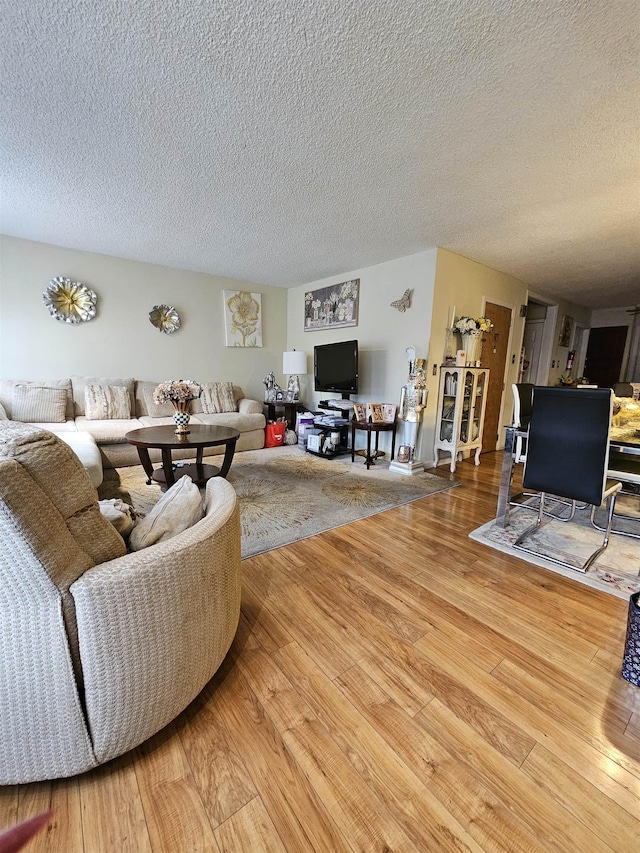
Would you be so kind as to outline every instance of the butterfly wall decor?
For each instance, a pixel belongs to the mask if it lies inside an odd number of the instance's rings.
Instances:
[[[406,289],[404,293],[400,299],[391,302],[390,306],[395,308],[401,312],[405,312],[407,308],[411,308],[412,293],[414,292],[410,289]]]

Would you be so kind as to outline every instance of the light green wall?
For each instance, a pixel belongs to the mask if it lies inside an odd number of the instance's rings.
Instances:
[[[232,380],[242,386],[248,396],[262,400],[264,395],[263,377],[271,370],[280,370],[286,341],[287,290],[91,253],[77,251],[1,235],[0,240],[0,378],[46,379],[76,375],[128,376],[152,380],[186,377],[202,380]],[[262,295],[263,327],[263,349],[225,347],[223,289],[259,291]],[[82,282],[98,293],[98,313],[92,321],[73,326],[53,319],[42,301],[42,294],[51,278],[60,275]],[[162,334],[149,323],[148,312],[157,304],[173,304],[182,318],[182,328],[171,335]]]
[[[507,356],[506,389],[517,380],[518,362],[525,320],[520,317],[520,306],[527,303],[527,284],[511,276],[444,249],[438,249],[437,257],[431,338],[427,376],[429,392],[423,435],[423,461],[429,464],[433,461],[433,448],[439,377],[439,367],[444,359],[447,329],[451,328],[452,315],[482,317],[486,302],[492,302],[512,309],[513,319]],[[502,416],[505,423],[512,417],[510,394],[503,397],[505,409]]]
[[[313,392],[313,350],[315,345],[338,341],[357,339],[359,343],[360,380],[359,394],[351,398],[357,401],[398,403],[401,389],[408,377],[408,365],[405,353],[406,346],[415,345],[417,357],[426,358],[429,345],[434,279],[437,249],[427,251],[309,283],[289,290],[287,317],[287,341],[289,349],[303,350],[307,353],[308,375],[301,378],[301,398],[314,409],[318,400],[328,395]],[[306,292],[349,280],[360,278],[358,325],[331,330],[304,331],[304,297]],[[390,306],[391,302],[399,299],[407,288],[413,290],[412,306],[403,313]],[[381,435],[380,446],[386,448],[389,436]],[[402,441],[401,429],[397,441]]]

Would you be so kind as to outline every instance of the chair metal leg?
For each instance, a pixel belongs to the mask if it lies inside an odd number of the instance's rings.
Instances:
[[[577,566],[542,552],[524,546],[520,544],[540,527],[543,519],[545,494],[541,493],[540,506],[536,523],[525,530],[516,540],[513,544],[513,548],[550,561],[582,573],[586,572],[592,564],[606,549],[609,543],[616,498],[616,492],[609,496],[608,521],[607,527],[603,530],[605,534],[601,546],[589,556],[582,566]],[[571,518],[575,513],[575,502],[573,503]],[[565,521],[570,519],[555,519]]]
[[[636,533],[620,530],[616,530],[613,524],[616,518],[628,520],[637,522],[640,527],[640,519],[634,516],[627,516],[619,513],[617,514],[613,514],[612,521],[610,528],[610,532],[621,536],[626,536],[632,538],[640,538],[640,531]],[[601,532],[605,532],[607,528],[603,527],[596,523],[595,518],[595,513],[599,507],[592,506],[590,518],[593,527]]]

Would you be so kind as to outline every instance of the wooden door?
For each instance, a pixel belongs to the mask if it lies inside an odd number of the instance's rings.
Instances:
[[[481,365],[490,370],[483,430],[482,453],[495,451],[499,435],[500,426],[499,421],[502,398],[504,390],[503,386],[512,313],[511,309],[488,302],[485,307],[485,314],[493,323],[493,331],[483,334]]]
[[[595,384],[601,387],[611,387],[619,381],[628,329],[627,326],[608,327],[594,328],[590,329],[584,372],[590,384]]]

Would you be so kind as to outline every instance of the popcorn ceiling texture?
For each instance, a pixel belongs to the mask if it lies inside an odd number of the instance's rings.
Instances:
[[[273,285],[293,286],[441,245],[518,277],[539,288],[576,287],[583,304],[628,304],[637,300],[640,287],[639,232],[639,7],[635,0],[321,0],[150,0],[53,3],[49,0],[3,1],[2,231],[14,236]]]

